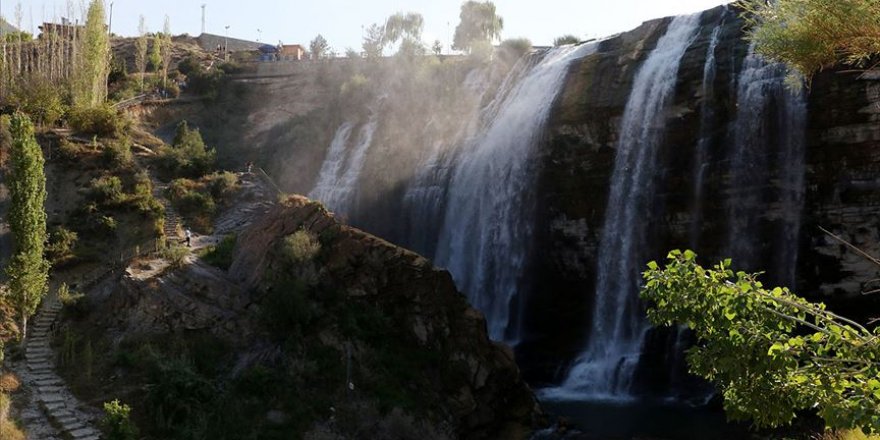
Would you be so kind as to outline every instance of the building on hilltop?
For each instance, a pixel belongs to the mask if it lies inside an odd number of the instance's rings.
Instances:
[[[280,53],[281,60],[290,61],[298,61],[302,60],[306,57],[306,53],[305,49],[302,45],[296,44],[291,45],[282,45]]]
[[[85,26],[73,23],[69,20],[63,17],[61,23],[53,23],[45,22],[37,28],[41,31],[40,37],[51,35],[56,35],[68,39],[72,39],[75,33],[79,35],[83,33]]]

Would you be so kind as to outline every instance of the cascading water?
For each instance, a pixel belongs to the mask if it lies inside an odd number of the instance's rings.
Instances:
[[[728,209],[728,236],[726,253],[740,267],[755,270],[762,242],[772,243],[773,267],[768,269],[777,282],[793,285],[797,258],[797,248],[804,189],[806,104],[803,92],[790,90],[785,81],[789,73],[784,65],[768,63],[750,48],[741,72],[737,91],[738,110],[735,123],[733,148],[731,152]],[[777,163],[780,192],[775,195],[768,189],[773,186],[770,177],[774,155]],[[777,221],[780,227],[768,238],[761,238],[762,224],[765,220]],[[769,204],[777,202],[775,210]]]
[[[702,99],[700,106],[701,119],[700,124],[700,134],[696,148],[696,153],[694,158],[693,187],[693,199],[690,232],[690,245],[692,249],[698,249],[700,232],[702,227],[705,173],[708,167],[709,150],[712,145],[711,133],[715,123],[715,113],[712,107],[712,101],[714,97],[714,85],[717,69],[715,52],[719,42],[721,33],[724,23],[724,15],[722,20],[713,31],[707,51],[703,72],[701,91]]]
[[[343,123],[337,130],[328,152],[327,157],[323,163],[314,189],[309,193],[309,197],[320,201],[333,211],[345,214],[350,211],[350,204],[353,199],[356,185],[378,124],[378,112],[374,109],[367,123],[362,126],[359,133],[357,144],[349,149],[350,137],[355,125],[350,122]]]
[[[638,296],[638,287],[646,244],[644,216],[651,204],[657,150],[663,136],[665,120],[664,112],[674,91],[681,59],[696,37],[700,22],[700,14],[674,18],[654,49],[637,72],[622,121],[609,198],[598,256],[598,277],[589,340],[585,351],[579,356],[563,384],[558,388],[543,390],[546,397],[567,397],[599,399],[621,399],[628,397],[634,371],[639,362],[642,340],[648,327]]]
[[[460,290],[466,293],[473,304],[486,315],[490,338],[516,343],[519,331],[515,316],[519,289],[532,235],[534,200],[530,200],[535,174],[535,164],[531,159],[554,101],[561,88],[571,61],[587,55],[596,49],[596,43],[573,47],[561,47],[549,51],[537,65],[525,71],[519,81],[507,81],[500,92],[501,99],[487,109],[491,116],[477,135],[471,144],[457,158],[454,172],[449,182],[445,216],[434,261],[450,270]]]
[[[490,69],[478,68],[470,72],[464,82],[464,87],[473,99],[472,103],[461,103],[462,107],[472,111],[465,111],[469,116],[455,135],[450,138],[435,141],[425,160],[419,165],[412,183],[408,187],[403,199],[403,216],[407,222],[407,246],[426,255],[434,255],[437,245],[437,239],[443,218],[447,190],[456,158],[461,145],[471,143],[480,125],[480,115],[485,112],[478,111],[480,104],[489,90],[488,84],[491,74]]]

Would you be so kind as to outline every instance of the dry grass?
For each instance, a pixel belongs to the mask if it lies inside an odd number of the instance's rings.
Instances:
[[[10,373],[3,373],[0,377],[0,393],[13,393],[17,391],[20,387],[20,381],[14,374]]]
[[[858,430],[849,430],[845,431],[838,431],[829,433],[824,436],[822,440],[880,440],[880,436],[876,435],[867,435]]]

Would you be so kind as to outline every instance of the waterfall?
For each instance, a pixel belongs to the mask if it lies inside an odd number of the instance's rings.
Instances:
[[[690,248],[698,249],[700,232],[702,227],[705,173],[708,167],[709,150],[712,145],[712,132],[715,122],[715,112],[712,105],[714,97],[714,83],[716,78],[717,66],[715,53],[724,23],[724,15],[722,20],[715,28],[711,36],[704,66],[701,90],[702,100],[700,106],[701,119],[700,124],[700,133],[694,158],[693,177],[693,200],[691,216],[690,237]]]
[[[469,73],[464,82],[464,86],[471,98],[470,102],[461,104],[462,111],[466,116],[461,126],[454,135],[449,138],[435,141],[428,153],[426,159],[421,162],[417,169],[412,183],[408,186],[403,199],[403,217],[406,221],[407,237],[407,246],[412,249],[425,255],[432,255],[436,252],[437,239],[443,218],[447,190],[456,158],[463,144],[471,143],[479,127],[481,114],[486,113],[480,110],[480,105],[489,91],[490,69],[476,68]]]
[[[751,270],[769,270],[776,281],[789,285],[794,282],[801,211],[803,203],[805,163],[806,100],[802,91],[793,91],[784,82],[789,73],[784,65],[767,62],[755,53],[752,45],[743,64],[737,91],[737,112],[734,129],[734,138],[730,161],[729,197],[727,202],[728,234],[726,252],[740,268]],[[771,252],[772,267],[759,268],[754,266],[760,262],[762,244],[772,245]],[[769,237],[762,237],[763,225],[767,221],[776,222],[778,226]],[[777,168],[779,192],[772,191],[771,171]],[[772,167],[774,159],[777,167]]]
[[[485,122],[468,146],[457,156],[448,187],[445,213],[435,256],[436,263],[449,269],[460,289],[467,294],[472,304],[486,315],[490,338],[515,343],[518,336],[516,313],[518,294],[531,240],[534,209],[533,199],[536,163],[532,158],[553,103],[562,86],[571,61],[587,55],[596,49],[596,44],[551,49],[536,65],[522,71],[522,77],[515,81],[509,76],[499,93],[500,98],[485,110],[482,118]]]
[[[351,134],[355,125],[350,122],[345,122],[337,129],[325,160],[322,165],[316,184],[308,196],[325,204],[330,210],[344,214],[349,212],[351,208],[350,204],[354,198],[355,189],[378,123],[378,113],[375,108],[368,121],[360,129],[357,143],[349,149]]]
[[[675,17],[637,73],[621,124],[609,199],[599,249],[595,301],[587,347],[578,358],[561,387],[543,391],[546,397],[563,397],[567,396],[616,399],[628,397],[633,374],[639,362],[641,347],[648,325],[637,293],[647,244],[645,229],[653,198],[653,180],[656,170],[656,154],[663,137],[665,121],[664,111],[673,95],[681,59],[696,37],[700,22],[700,14]]]

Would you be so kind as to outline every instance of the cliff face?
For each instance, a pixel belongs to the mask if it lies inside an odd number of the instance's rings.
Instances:
[[[136,420],[144,431],[163,438],[178,438],[179,433],[192,432],[212,438],[288,438],[292,435],[308,438],[458,438],[467,439],[526,438],[539,411],[531,391],[523,381],[510,349],[487,339],[485,319],[458,292],[449,274],[432,266],[428,260],[361,231],[339,224],[320,204],[294,195],[257,217],[239,236],[230,270],[225,272],[192,258],[176,269],[159,260],[134,263],[119,280],[107,280],[91,294],[86,314],[75,317],[72,333],[102,348],[91,375],[103,384],[87,388],[90,399],[106,399],[102,391],[136,404]],[[176,394],[175,402],[187,402],[186,416],[159,400],[150,389]],[[288,240],[294,236],[305,239],[295,244]],[[217,420],[205,427],[200,420]],[[120,364],[120,358],[139,360]]]
[[[459,438],[521,438],[528,431],[535,408],[533,397],[522,380],[510,349],[488,340],[485,320],[458,292],[448,272],[435,268],[423,257],[353,228],[340,225],[319,204],[294,195],[240,237],[230,275],[244,285],[257,290],[276,288],[265,282],[279,272],[292,270],[282,261],[279,243],[298,231],[305,231],[320,240],[319,264],[305,269],[314,278],[312,283],[326,291],[338,291],[338,300],[359,310],[378,310],[389,322],[397,339],[384,341],[354,338],[352,350],[355,364],[366,363],[371,351],[388,344],[412,362],[428,356],[436,361],[421,364],[418,371],[406,372],[414,376],[413,383],[406,384],[406,393],[413,393],[412,398],[428,403],[434,408],[429,411],[451,426]]]
[[[793,212],[779,199],[787,187],[782,175],[790,164],[776,146],[786,120],[769,116],[761,128],[766,136],[752,168],[758,171],[758,178],[736,187],[733,167],[738,111],[745,103],[738,102],[748,42],[743,40],[742,23],[733,10],[717,8],[703,14],[700,32],[682,59],[673,102],[668,106],[657,168],[652,174],[657,196],[642,214],[649,238],[651,259],[661,259],[670,248],[694,248],[707,264],[731,256],[731,241],[752,242],[753,257],[733,261],[738,268],[766,272],[765,279],[772,283],[788,283],[778,265],[778,248],[785,246],[779,232],[784,218],[798,217],[801,225],[796,241],[797,260],[795,292],[830,304],[840,311],[863,319],[880,313],[878,298],[858,295],[877,268],[820,232],[821,225],[874,255],[880,254],[877,168],[880,163],[880,76],[873,72],[825,71],[816,76],[807,94],[807,134],[802,212]],[[585,343],[596,277],[596,258],[602,232],[621,119],[630,93],[634,73],[669,23],[661,19],[601,43],[598,53],[573,65],[562,97],[558,102],[541,157],[543,171],[537,192],[540,196],[535,256],[535,290],[531,295],[527,327],[534,332],[523,347],[522,366],[535,381],[557,381],[559,358],[573,357]],[[670,335],[655,331],[646,353],[659,363],[671,362],[669,356],[656,351]],[[707,52],[716,31],[714,80],[705,85]],[[703,200],[694,200],[695,167],[704,167]],[[699,145],[709,145],[704,164],[696,164]],[[742,237],[730,237],[739,221],[748,222]],[[641,386],[663,388],[664,379],[646,379]],[[774,111],[783,104],[769,95],[770,108]],[[737,208],[732,201],[748,198],[753,202]]]

